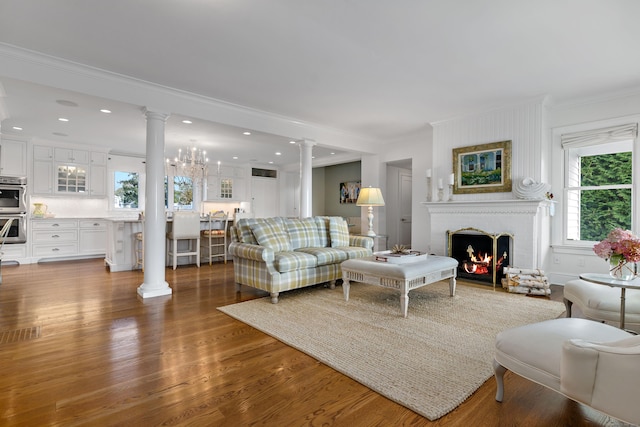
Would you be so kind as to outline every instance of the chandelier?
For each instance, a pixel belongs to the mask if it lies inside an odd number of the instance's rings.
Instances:
[[[179,149],[178,156],[174,158],[173,162],[169,159],[167,159],[167,165],[175,167],[174,174],[177,176],[182,176],[190,178],[194,182],[198,182],[207,176],[208,162],[209,160],[206,156],[206,151],[194,147],[190,147],[185,150]]]

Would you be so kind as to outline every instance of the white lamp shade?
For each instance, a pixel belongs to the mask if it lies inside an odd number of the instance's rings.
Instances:
[[[383,197],[379,188],[366,187],[361,189],[356,204],[358,206],[384,206],[385,204]]]

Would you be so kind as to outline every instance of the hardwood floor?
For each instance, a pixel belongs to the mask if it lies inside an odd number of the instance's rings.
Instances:
[[[494,401],[495,384],[492,378],[457,409],[433,423],[292,348],[216,310],[216,307],[267,295],[243,286],[242,293],[235,293],[232,263],[166,269],[166,276],[174,295],[141,300],[135,292],[144,279],[141,271],[110,273],[99,259],[16,266],[3,266],[3,282],[0,286],[0,425],[48,426],[106,425],[301,426],[615,426],[623,424],[510,373],[505,376],[505,402]],[[552,298],[561,300],[561,290],[555,289]]]

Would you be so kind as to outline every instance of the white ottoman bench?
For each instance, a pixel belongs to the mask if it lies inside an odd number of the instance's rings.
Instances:
[[[401,309],[403,316],[407,317],[409,296],[408,291],[445,279],[449,279],[450,296],[455,296],[455,291],[458,261],[450,257],[434,256],[429,256],[426,260],[400,264],[394,264],[376,261],[374,257],[346,260],[341,265],[343,284],[343,292],[345,301],[349,300],[350,281],[360,282],[400,290]]]
[[[566,317],[571,317],[572,306],[574,303],[587,318],[602,321],[606,321],[620,323],[621,293],[620,288],[616,288],[594,283],[580,279],[576,279],[566,282],[563,288],[563,297],[566,308]],[[626,289],[625,314],[625,325],[633,324],[640,325],[640,290]]]

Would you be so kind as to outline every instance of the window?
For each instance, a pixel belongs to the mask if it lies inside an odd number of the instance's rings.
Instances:
[[[179,176],[174,176],[173,179],[174,186],[173,197],[173,206],[174,210],[194,210],[193,201],[193,183],[191,179],[187,177]]]
[[[135,172],[114,171],[114,209],[137,209],[139,206],[139,174]]]
[[[565,190],[566,212],[565,223],[565,241],[590,243],[604,239],[611,230],[618,227],[634,231],[633,214],[634,195],[633,188],[633,149],[637,128],[635,124],[572,134],[562,136],[565,160]]]

